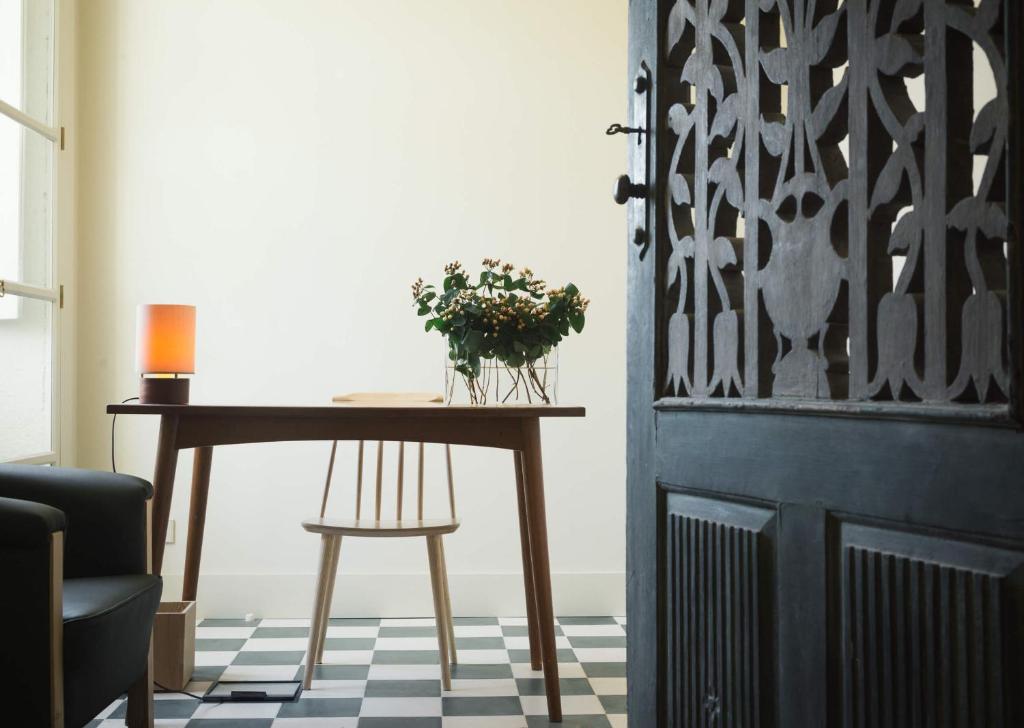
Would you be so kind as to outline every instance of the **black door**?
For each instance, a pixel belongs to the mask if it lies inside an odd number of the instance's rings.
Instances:
[[[628,126],[631,180],[619,182],[616,198],[629,201],[628,585],[630,726],[732,727],[1024,726],[1024,435],[1021,430],[1020,85],[1021,4],[1017,0],[631,0]]]

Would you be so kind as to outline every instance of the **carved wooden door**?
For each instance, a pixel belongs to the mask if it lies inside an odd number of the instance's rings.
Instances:
[[[630,180],[619,183],[617,199],[629,199],[628,669],[630,726],[832,728],[1024,726],[1024,436],[1021,429],[1021,14],[1020,0],[630,0],[630,119]]]

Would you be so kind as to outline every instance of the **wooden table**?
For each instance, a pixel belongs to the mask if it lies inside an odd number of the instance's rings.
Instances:
[[[499,448],[513,451],[515,468],[531,663],[534,670],[543,668],[550,721],[562,721],[552,606],[540,432],[540,417],[584,417],[585,408],[560,406],[478,406],[410,405],[256,406],[169,405],[110,404],[107,414],[160,416],[160,425],[153,483],[152,572],[161,573],[178,453],[181,449],[195,449],[182,600],[196,600],[213,446],[265,442],[324,440],[373,440],[440,443]],[[129,694],[129,716],[143,716],[152,709],[151,699]]]

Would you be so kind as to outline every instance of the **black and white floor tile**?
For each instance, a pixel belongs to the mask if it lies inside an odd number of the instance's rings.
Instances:
[[[204,703],[178,693],[156,695],[156,726],[186,728],[537,728],[554,724],[548,721],[542,673],[531,670],[525,618],[455,618],[459,664],[453,667],[452,691],[442,691],[434,619],[331,619],[323,661],[314,674],[313,688],[293,703]],[[625,619],[614,617],[563,617],[556,620],[556,640],[565,728],[626,728]],[[309,619],[265,619],[253,621],[208,618],[197,627],[196,671],[187,691],[201,695],[213,680],[277,680],[302,679]],[[100,714],[88,728],[124,726],[125,701],[119,699]]]

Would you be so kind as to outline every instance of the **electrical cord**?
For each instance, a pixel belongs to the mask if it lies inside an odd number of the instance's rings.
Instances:
[[[115,431],[117,414],[115,413],[113,416],[111,428],[111,462],[112,470],[115,474],[118,472],[116,467],[115,452]],[[122,400],[121,404],[125,404],[129,402],[139,400],[138,396],[132,397]]]
[[[157,692],[163,693],[184,695],[203,702],[203,697],[184,690],[172,690],[154,680],[154,685],[161,689]]]

